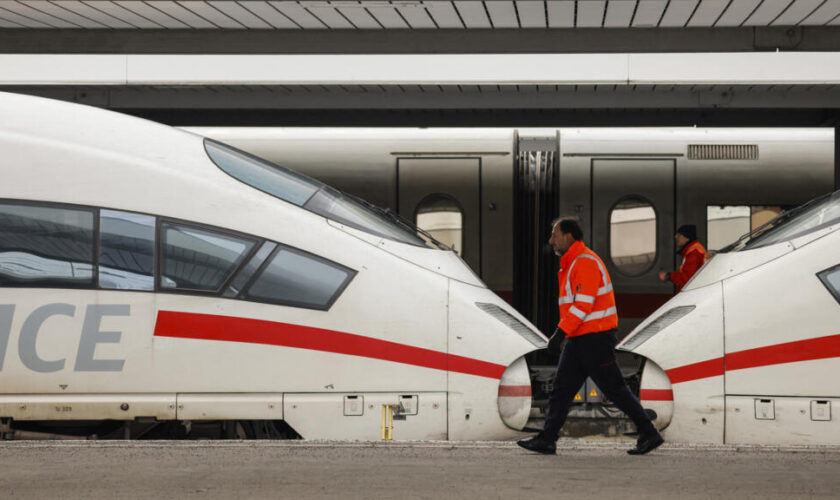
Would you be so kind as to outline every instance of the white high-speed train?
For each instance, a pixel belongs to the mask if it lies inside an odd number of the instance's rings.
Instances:
[[[643,406],[657,412],[656,423],[668,441],[723,443],[840,445],[840,252],[840,190],[789,211],[744,237],[717,255],[698,272],[684,289],[632,332],[617,348],[645,357],[640,394]]]
[[[7,438],[32,421],[70,423],[106,420],[136,422],[127,432],[147,432],[154,422],[186,422],[185,432],[208,422],[284,422],[283,429],[309,439],[380,439],[384,404],[395,406],[394,438],[402,440],[448,439],[453,440],[502,439],[518,436],[531,410],[531,386],[524,355],[545,346],[545,338],[507,303],[491,292],[458,256],[391,214],[311,179],[197,135],[104,110],[0,92],[0,413]]]
[[[500,296],[549,327],[556,312],[556,258],[539,251],[558,212],[581,217],[588,241],[604,258],[615,284],[623,332],[644,321],[622,345],[630,360],[643,360],[640,396],[669,440],[694,442],[837,443],[837,344],[837,194],[777,220],[769,230],[714,258],[681,294],[656,311],[669,297],[670,287],[655,280],[657,270],[677,265],[671,235],[678,224],[697,223],[702,242],[718,243],[757,226],[767,217],[834,187],[834,139],[832,130],[690,129],[450,129],[444,130],[204,129],[198,131],[317,177],[391,209],[378,209],[323,184],[211,140],[107,111],[0,93],[0,383],[0,432],[39,429],[28,424],[46,422],[55,433],[84,421],[132,422],[124,428],[133,436],[166,434],[156,422],[178,422],[171,434],[252,435],[273,430],[306,438],[379,439],[383,404],[397,405],[394,439],[498,439],[517,435],[529,419],[533,388],[546,392],[539,377],[532,381],[524,355],[541,364],[545,338]],[[462,254],[464,262],[393,213],[418,221],[429,213],[444,213],[438,228]],[[587,388],[582,402],[599,401]]]

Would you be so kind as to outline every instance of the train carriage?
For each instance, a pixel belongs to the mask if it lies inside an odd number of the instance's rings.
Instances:
[[[3,156],[0,190],[0,387],[0,415],[14,422],[110,420],[153,422],[282,422],[304,438],[378,439],[381,431],[381,406],[390,404],[401,418],[393,431],[397,439],[496,439],[513,437],[525,425],[530,409],[529,377],[523,355],[545,345],[545,339],[510,306],[486,288],[457,255],[391,215],[311,179],[194,134],[102,110],[30,97],[0,94],[0,146]]]

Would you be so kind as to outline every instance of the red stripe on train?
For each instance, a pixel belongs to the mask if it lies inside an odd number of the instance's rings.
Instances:
[[[411,365],[496,379],[500,379],[505,370],[505,366],[479,360],[348,333],[298,325],[246,318],[168,311],[159,311],[154,335],[160,337],[238,342],[281,346],[371,358]]]
[[[673,401],[673,391],[670,389],[641,389],[639,399],[646,401]]]
[[[498,396],[501,397],[529,397],[532,395],[531,386],[529,385],[519,385],[515,386],[511,385],[499,385]]]
[[[840,357],[840,335],[828,336],[785,343],[735,352],[726,355],[726,367],[728,371],[794,362]]]
[[[797,362],[840,357],[840,335],[827,336],[767,346],[728,353],[725,357],[725,371],[730,371]],[[672,384],[691,381],[720,375],[724,375],[724,358],[717,358],[709,360],[667,370],[665,370]]]
[[[707,378],[724,374],[724,367],[723,358],[717,358],[667,370],[666,373],[672,384]]]

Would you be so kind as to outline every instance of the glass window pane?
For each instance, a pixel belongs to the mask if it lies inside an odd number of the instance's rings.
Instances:
[[[735,241],[741,236],[751,230],[751,211],[749,206],[707,206],[707,250],[711,252],[717,251],[729,245]]]
[[[160,286],[165,289],[179,289],[205,291],[217,291],[235,270],[254,245],[252,241],[210,231],[166,223],[162,225],[163,241],[162,257],[163,268]]]
[[[448,196],[440,195],[434,195],[423,200],[417,208],[416,225],[440,242],[456,251],[458,255],[462,255],[463,243],[463,215],[460,207],[455,200]]]
[[[138,290],[154,290],[154,258],[155,236],[155,218],[151,216],[103,209],[100,213],[99,287],[109,289]]]
[[[821,272],[818,275],[821,280],[826,287],[832,294],[836,300],[840,303],[840,265],[834,267]]]
[[[650,270],[656,262],[656,233],[657,223],[655,211],[650,203],[639,198],[633,198],[621,201],[613,209],[610,216],[610,253],[613,264],[624,274],[632,276],[638,276]]]
[[[707,249],[711,252],[715,252],[729,246],[743,236],[758,228],[776,217],[782,210],[782,206],[766,206],[760,205],[750,206],[745,205],[741,206],[707,206]]]
[[[205,140],[205,148],[212,161],[220,168],[233,177],[257,189],[276,197],[302,207],[312,195],[321,188],[321,184],[313,180],[289,170],[217,142]]]
[[[325,309],[329,307],[349,280],[355,273],[349,269],[334,263],[313,257],[281,246],[268,265],[246,292],[246,297],[295,306]]]
[[[14,204],[0,204],[0,284],[9,285],[92,286],[94,253],[93,211]]]

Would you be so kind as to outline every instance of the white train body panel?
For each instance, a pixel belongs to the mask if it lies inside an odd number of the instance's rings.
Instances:
[[[0,100],[1,202],[58,203],[147,214],[158,218],[225,230],[309,252],[356,272],[327,311],[191,293],[94,289],[0,287],[0,338],[5,342],[1,375],[0,416],[23,420],[136,419],[283,419],[307,438],[379,439],[382,405],[412,400],[413,412],[395,423],[394,439],[503,439],[519,435],[499,414],[500,383],[506,368],[537,347],[501,321],[475,307],[479,299],[515,317],[541,342],[545,342],[512,308],[491,292],[453,252],[416,247],[350,228],[255,189],[226,174],[207,157],[203,138],[152,123],[99,110],[50,101],[2,94]],[[528,373],[523,363],[510,370]]]
[[[681,292],[644,322],[618,347],[641,355],[661,370],[652,369],[642,377],[641,398],[644,406],[664,415],[657,422],[668,441],[800,445],[840,445],[840,383],[840,282],[835,274],[840,261],[840,220],[837,207],[840,191],[828,198],[829,206],[813,216],[824,222],[818,230],[753,249],[745,248],[715,256]],[[683,306],[695,307],[672,322],[661,322]],[[824,284],[820,276],[835,272],[833,282]]]

